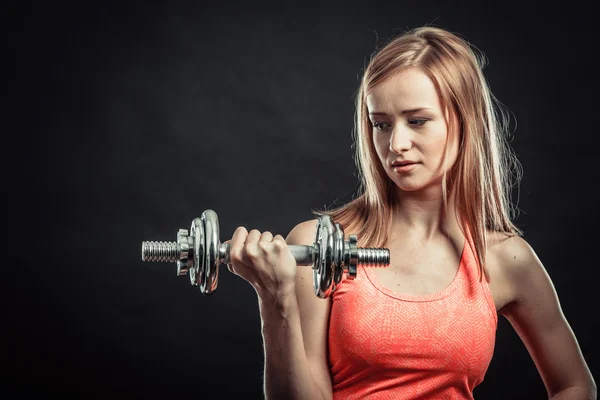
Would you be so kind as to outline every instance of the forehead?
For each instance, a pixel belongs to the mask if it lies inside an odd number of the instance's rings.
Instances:
[[[388,112],[395,113],[405,109],[409,109],[419,107],[428,107],[438,111],[441,107],[438,94],[434,84],[428,76],[418,68],[410,68],[399,73],[379,83],[368,92],[366,99],[366,103],[370,112]]]

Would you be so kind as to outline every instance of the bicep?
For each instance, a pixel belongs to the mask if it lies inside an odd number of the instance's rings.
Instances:
[[[315,295],[313,284],[313,275],[312,268],[308,266],[300,266],[297,271],[296,286],[296,292],[300,314],[301,327],[306,357],[314,380],[325,397],[330,399],[332,390],[331,381],[327,358],[327,336],[331,299],[322,299]],[[304,245],[313,245],[315,236],[316,220],[299,223],[286,238],[287,244]]]
[[[533,250],[524,240],[519,238],[519,243],[512,246],[510,257],[505,257],[506,262],[513,265],[506,265],[512,272],[512,279],[515,290],[515,301],[502,312],[513,327],[523,342],[531,356],[550,395],[570,386],[589,382],[591,375],[582,354],[574,333],[562,311],[557,293],[550,277],[537,256]]]

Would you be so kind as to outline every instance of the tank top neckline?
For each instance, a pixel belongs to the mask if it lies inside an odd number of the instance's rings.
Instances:
[[[465,254],[468,243],[467,236],[464,237],[464,242],[457,270],[452,280],[445,288],[440,291],[431,293],[424,295],[412,295],[396,292],[383,285],[377,278],[372,267],[359,266],[369,282],[379,291],[388,296],[402,301],[411,302],[429,302],[439,300],[444,298],[451,294],[457,287],[459,285],[460,277],[463,273],[463,270],[466,266],[466,254]]]

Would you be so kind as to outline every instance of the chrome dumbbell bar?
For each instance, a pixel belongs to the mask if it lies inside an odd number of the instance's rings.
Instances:
[[[349,240],[344,242],[344,232],[342,226],[326,215],[320,217],[317,221],[315,240],[314,245],[292,245],[288,246],[295,259],[298,266],[313,266],[313,285],[316,296],[326,298],[332,294],[343,279],[355,279],[358,265],[389,267],[390,257],[389,250],[384,248],[358,248],[356,235],[349,235]],[[199,287],[203,294],[210,295],[216,290],[218,283],[218,268],[220,264],[230,264],[229,255],[229,243],[220,243],[218,215],[212,210],[205,210],[199,218],[193,219],[190,230],[180,229],[177,234],[177,242],[142,241],[142,261],[177,262],[177,275],[189,275],[191,284]]]

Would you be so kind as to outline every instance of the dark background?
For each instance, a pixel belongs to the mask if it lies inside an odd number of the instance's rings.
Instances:
[[[573,1],[562,7],[545,4],[418,2],[232,4],[101,2],[80,5],[23,3],[6,7],[3,16],[12,75],[5,74],[11,107],[4,117],[15,122],[5,133],[5,170],[17,174],[16,192],[6,193],[6,221],[20,226],[11,235],[17,244],[5,258],[4,364],[3,391],[13,398],[59,394],[88,398],[123,395],[134,397],[203,398],[210,392],[261,399],[263,354],[256,294],[246,282],[221,268],[219,288],[209,297],[175,274],[175,264],[142,263],[139,250],[143,240],[175,240],[178,228],[189,229],[191,221],[209,207],[219,214],[221,241],[229,239],[238,225],[286,235],[295,224],[311,217],[310,210],[349,200],[358,188],[352,145],[353,101],[363,67],[377,44],[405,30],[429,23],[462,34],[490,59],[484,71],[492,90],[513,115],[513,146],[525,170],[518,195],[520,213],[517,223],[552,277],[564,311],[597,380],[600,364],[597,340],[597,239],[598,128],[597,25],[590,10]],[[523,344],[505,319],[500,316],[495,355],[483,383],[474,392],[481,399],[546,399],[545,388]]]

